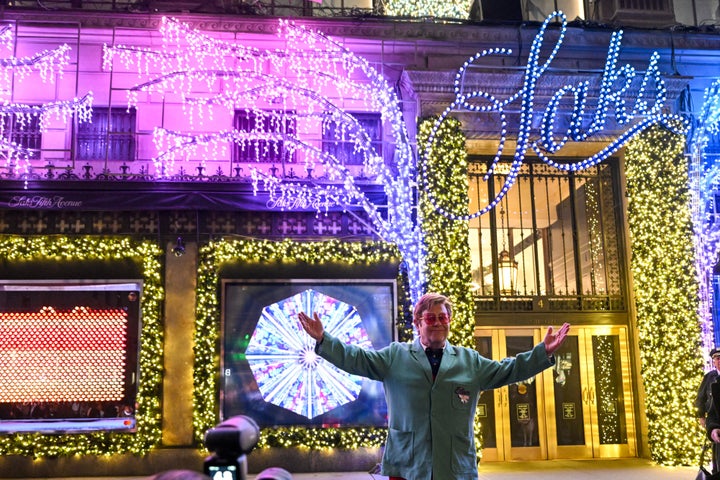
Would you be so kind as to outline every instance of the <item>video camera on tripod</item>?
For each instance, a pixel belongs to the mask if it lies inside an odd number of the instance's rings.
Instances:
[[[204,473],[214,480],[247,480],[247,456],[258,443],[260,430],[257,424],[252,418],[241,415],[225,420],[205,433],[205,446],[212,454],[204,460]],[[254,480],[292,480],[292,474],[281,468],[274,467],[263,470]]]

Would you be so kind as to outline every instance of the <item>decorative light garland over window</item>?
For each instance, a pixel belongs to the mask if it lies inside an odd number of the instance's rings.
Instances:
[[[637,310],[637,323],[642,376],[646,394],[644,398],[651,457],[664,465],[696,465],[702,436],[695,418],[692,399],[699,385],[702,372],[697,345],[700,334],[698,323],[698,286],[694,268],[691,213],[689,209],[688,166],[683,155],[685,137],[655,126],[628,144],[625,158],[627,180],[628,214],[632,254],[631,265]]]
[[[419,228],[414,221],[414,183],[416,176],[413,152],[395,91],[369,62],[322,34],[285,21],[280,21],[279,36],[286,46],[281,50],[260,49],[214,38],[174,20],[163,18],[161,30],[163,45],[159,50],[123,45],[105,46],[104,69],[114,69],[118,65],[138,71],[138,83],[127,90],[129,105],[141,109],[140,94],[180,95],[185,115],[190,119],[190,130],[181,132],[156,128],[154,138],[158,153],[155,159],[156,174],[162,178],[174,174],[176,161],[193,158],[203,162],[220,157],[230,145],[240,149],[257,148],[261,144],[282,144],[298,157],[300,166],[308,173],[323,171],[328,181],[281,179],[258,167],[250,170],[256,192],[265,191],[274,205],[312,205],[320,214],[331,208],[362,207],[381,239],[398,245],[408,268],[411,298],[420,298],[424,281],[421,267],[423,255]],[[323,150],[295,131],[268,132],[259,121],[252,131],[229,129],[208,133],[200,131],[204,118],[212,118],[216,107],[230,113],[244,108],[255,118],[267,119],[277,125],[302,124],[325,135],[332,124],[338,142],[350,142],[362,160],[364,180],[383,185],[388,205],[378,206],[365,196],[352,173],[332,154]],[[373,147],[369,134],[345,106],[352,105],[354,111],[379,112],[386,135],[385,150],[394,149],[391,161]],[[202,97],[193,92],[198,85],[211,94]]]
[[[218,294],[220,269],[223,265],[236,263],[301,262],[315,265],[330,262],[367,265],[399,261],[399,253],[394,245],[380,242],[348,243],[336,241],[299,243],[288,240],[279,242],[263,241],[213,241],[200,249],[197,295],[195,346],[193,426],[197,440],[201,443],[205,430],[216,425],[219,419],[217,401],[219,396],[217,378],[220,367],[217,353],[220,349],[220,307]],[[261,432],[259,447],[353,448],[368,447],[380,447],[386,438],[386,428],[332,428],[278,427],[265,429]],[[399,297],[398,328],[401,340],[409,340],[409,320],[411,316],[411,306],[407,303],[402,305],[402,300],[407,298],[401,277],[398,281]]]
[[[160,259],[163,252],[157,245],[149,242],[134,242],[129,239],[46,237],[29,237],[0,237],[0,257],[10,262],[45,261],[70,262],[96,259],[109,261],[130,259],[142,265],[143,277],[143,290],[141,297],[142,328],[140,333],[139,366],[139,376],[136,413],[137,429],[136,433],[121,433],[105,432],[92,434],[53,435],[31,434],[16,434],[0,436],[0,453],[4,455],[23,455],[36,457],[83,454],[100,455],[110,455],[123,453],[144,454],[152,447],[159,445],[161,438],[161,402],[163,343],[161,317],[163,294]]]

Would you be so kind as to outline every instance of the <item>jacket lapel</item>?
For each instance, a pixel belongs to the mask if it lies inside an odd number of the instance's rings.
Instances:
[[[431,368],[422,344],[419,341],[419,339],[415,339],[410,350],[412,356],[415,362],[419,364],[425,375],[428,382],[433,383]],[[442,361],[441,366],[442,368]]]
[[[455,347],[448,342],[446,342],[446,346],[444,350],[437,376],[436,375],[436,380],[444,375],[445,372],[451,368],[454,364],[457,358],[457,352]]]

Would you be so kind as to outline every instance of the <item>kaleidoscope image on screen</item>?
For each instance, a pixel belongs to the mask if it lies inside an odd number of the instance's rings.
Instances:
[[[249,342],[246,352],[246,357],[264,400],[310,419],[353,401],[357,399],[362,387],[362,378],[346,373],[317,356],[314,351],[315,341],[305,333],[298,319],[298,312],[316,312],[322,320],[326,331],[344,342],[366,348],[373,348],[363,324],[362,320],[355,307],[309,288],[300,293],[265,307]]]

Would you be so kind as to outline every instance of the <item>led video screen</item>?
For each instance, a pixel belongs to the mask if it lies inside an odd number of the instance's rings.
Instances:
[[[62,282],[3,281],[0,285],[0,414],[0,433],[40,432],[45,433],[80,433],[108,430],[135,431],[135,401],[137,386],[137,350],[140,316],[140,295],[143,284],[139,281],[73,281]]]
[[[315,341],[304,332],[297,318],[299,311],[318,312],[323,321],[325,329],[345,342],[379,350],[395,339],[396,287],[394,280],[333,279],[329,280],[283,280],[249,281],[224,280],[223,285],[223,341],[221,385],[221,417],[227,418],[237,415],[248,415],[262,427],[277,426],[387,426],[387,411],[382,383],[347,374],[314,354]]]

